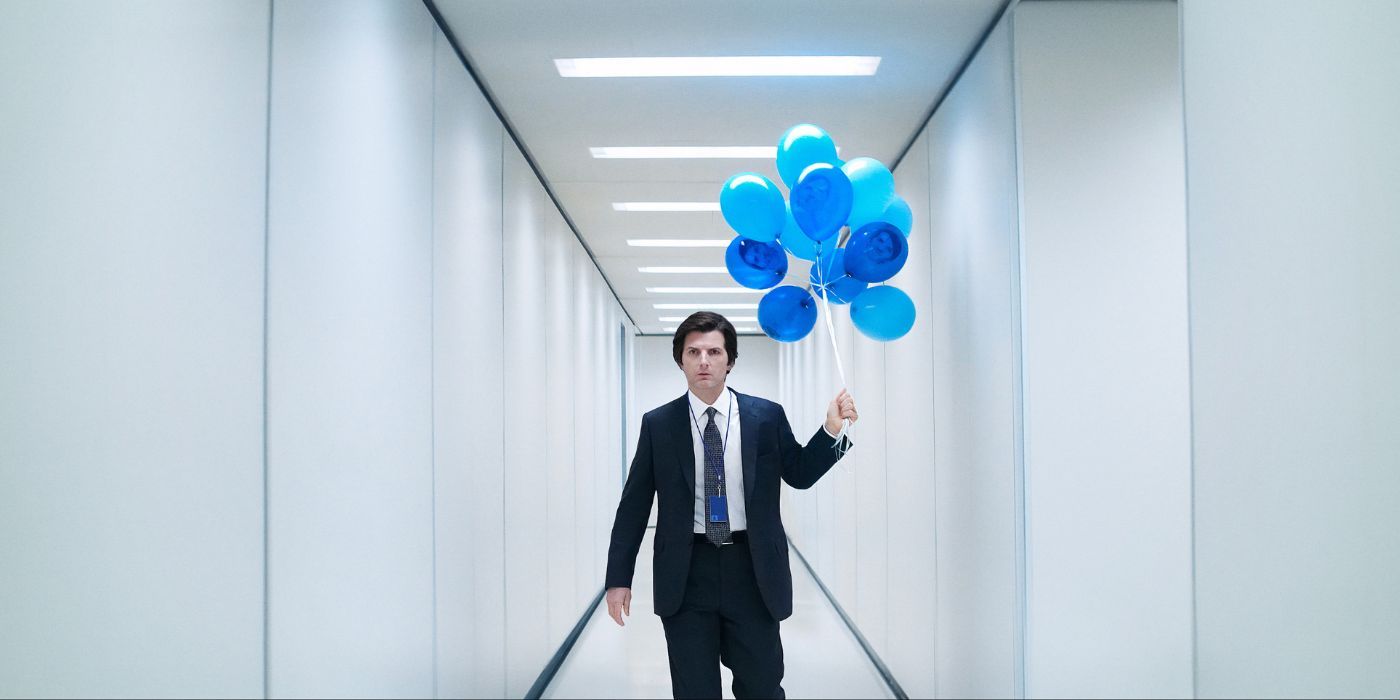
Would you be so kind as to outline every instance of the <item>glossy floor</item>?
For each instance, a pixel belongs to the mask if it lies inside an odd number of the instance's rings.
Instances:
[[[606,604],[601,602],[570,653],[544,694],[544,698],[661,698],[672,697],[664,634],[660,619],[653,614],[651,595],[650,541],[654,531],[649,529],[642,546],[634,582],[634,596],[625,627],[618,627],[607,615]],[[795,553],[792,557],[794,597],[794,615],[781,623],[786,671],[783,687],[788,698],[889,698],[893,696],[875,668]],[[730,672],[721,666],[724,698],[733,698]]]

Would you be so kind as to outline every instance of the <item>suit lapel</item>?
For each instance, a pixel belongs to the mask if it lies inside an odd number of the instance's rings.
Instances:
[[[744,501],[746,508],[750,500],[750,495],[757,490],[755,479],[757,443],[759,435],[757,431],[758,419],[747,396],[734,392],[738,406],[741,446],[741,453],[744,487]]]
[[[689,399],[688,393],[672,404],[672,418],[668,421],[671,425],[673,446],[675,450],[678,465],[682,471],[682,475],[689,487],[690,493],[694,494],[696,486],[696,470],[693,439],[691,432],[691,416],[688,404]]]

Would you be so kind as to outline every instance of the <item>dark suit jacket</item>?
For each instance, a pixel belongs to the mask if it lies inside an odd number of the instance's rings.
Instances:
[[[610,544],[605,587],[631,587],[637,557],[655,494],[659,508],[654,548],[654,609],[662,617],[676,613],[683,602],[693,543],[696,469],[687,394],[644,415],[638,445],[615,517]],[[792,587],[787,538],[780,516],[780,479],[801,490],[812,486],[839,460],[834,441],[820,426],[804,447],[796,441],[782,407],[771,401],[734,392],[738,406],[748,544],[761,596],[775,621],[786,619],[792,612]]]

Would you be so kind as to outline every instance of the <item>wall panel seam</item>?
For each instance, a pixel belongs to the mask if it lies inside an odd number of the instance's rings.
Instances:
[[[431,633],[433,698],[439,697],[439,684],[438,573],[437,509],[436,394],[437,361],[436,334],[437,323],[436,310],[436,256],[437,227],[436,193],[438,151],[437,146],[437,115],[438,101],[437,78],[437,32],[430,29],[431,60],[430,65],[431,104],[430,115],[429,202],[429,333],[428,352],[429,358],[430,496],[431,530],[432,614]]]
[[[268,24],[265,118],[264,191],[263,265],[262,412],[263,548],[262,595],[263,599],[262,640],[262,689],[264,698],[270,698],[270,565],[269,546],[270,538],[269,505],[270,501],[269,478],[268,400],[269,298],[269,277],[271,145],[273,42],[275,0],[268,0]]]
[[[1032,575],[1028,536],[1029,483],[1027,461],[1025,391],[1026,382],[1025,321],[1026,293],[1023,281],[1025,273],[1022,132],[1019,57],[1016,46],[1014,11],[1006,15],[1009,61],[1011,67],[1013,132],[1012,149],[1015,177],[1015,225],[1010,228],[1016,266],[1010,277],[1011,327],[1014,376],[1012,383],[1012,437],[1013,469],[1014,557],[1016,582],[1015,609],[1013,620],[1013,684],[1017,697],[1028,697],[1029,674],[1027,658],[1030,634],[1029,586]]]

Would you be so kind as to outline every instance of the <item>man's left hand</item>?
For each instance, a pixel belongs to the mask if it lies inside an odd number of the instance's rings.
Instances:
[[[858,418],[853,400],[844,387],[828,406],[826,421],[825,425],[828,432],[834,435],[839,433],[843,419],[849,419],[853,424]]]

